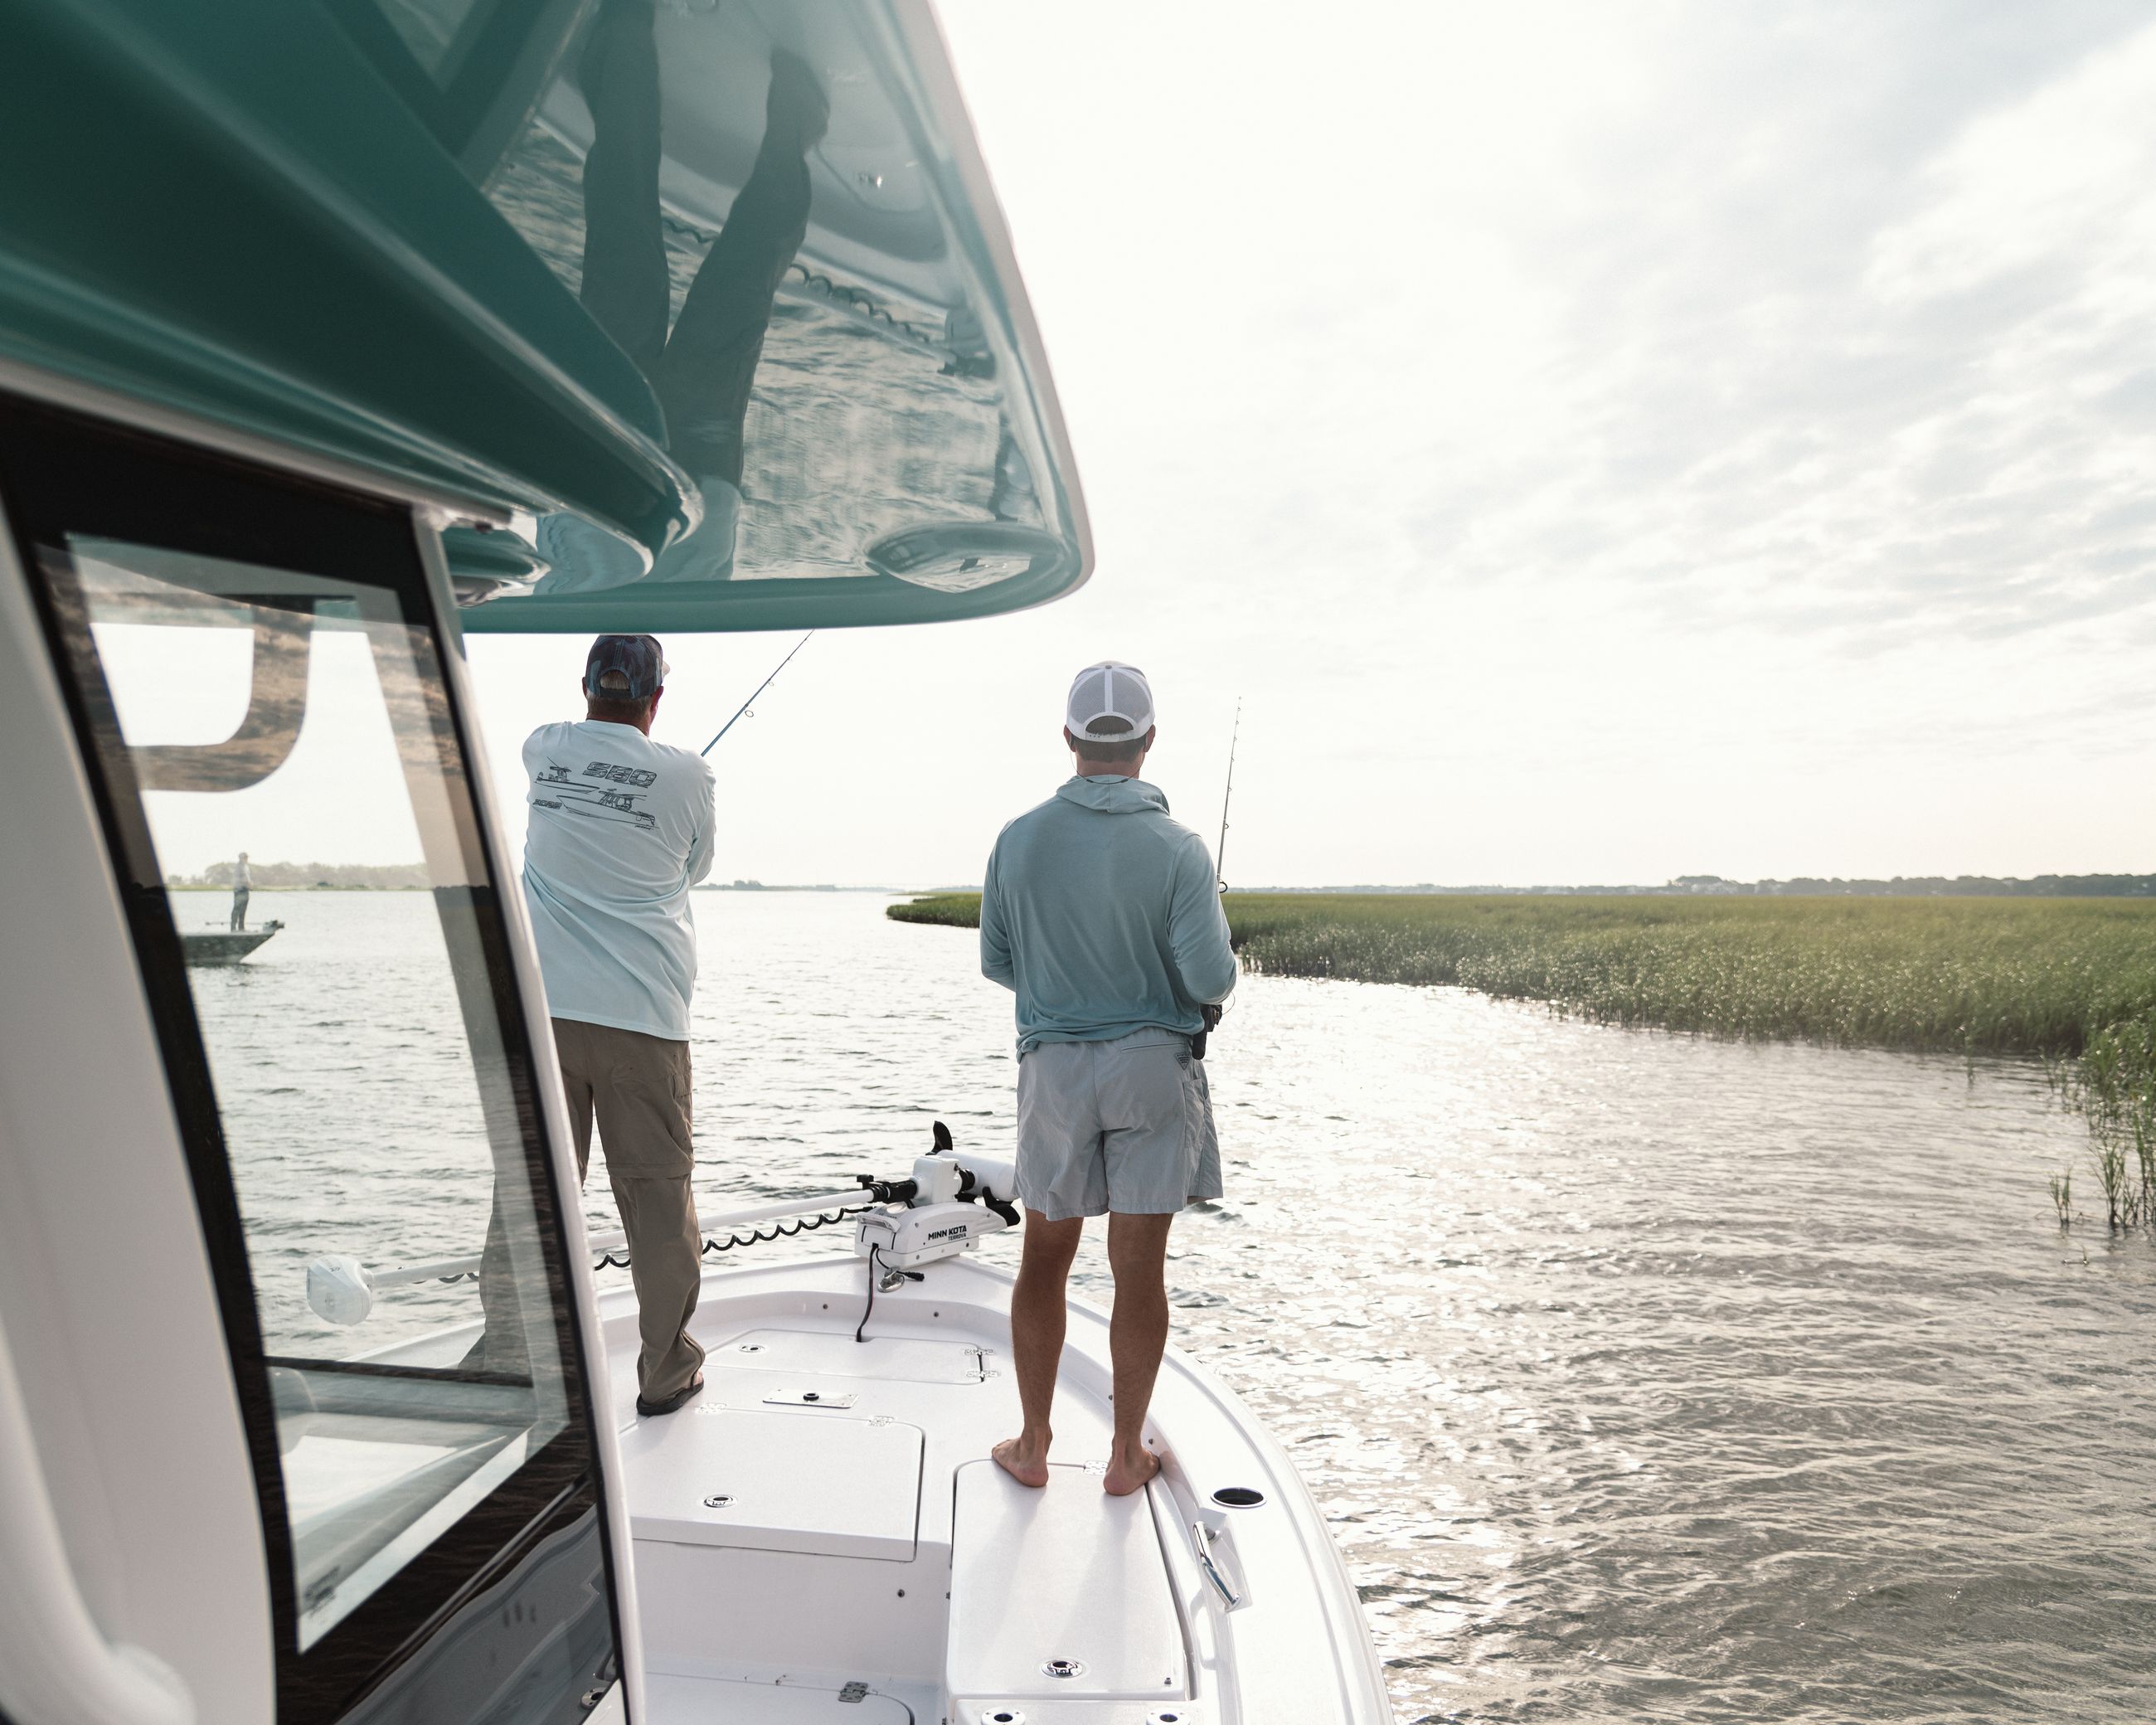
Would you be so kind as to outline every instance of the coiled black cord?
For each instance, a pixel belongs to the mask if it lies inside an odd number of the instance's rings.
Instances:
[[[724,1241],[707,1237],[702,1242],[702,1255],[710,1255],[757,1244],[768,1243],[837,1224],[875,1206],[869,1204],[793,1220],[777,1223],[770,1230],[753,1230],[747,1235],[730,1235]],[[607,1253],[599,1259],[594,1267],[629,1267],[630,1255]]]
[[[753,1230],[747,1235],[734,1233],[723,1240],[706,1237],[702,1240],[701,1255],[709,1255],[758,1244],[769,1243],[836,1224],[875,1207],[869,1204],[814,1215],[789,1222],[781,1221],[768,1230]],[[629,1254],[617,1255],[610,1252],[601,1255],[593,1267],[628,1268],[632,1261]],[[441,1284],[449,1285],[480,1280],[478,1271],[460,1273],[436,1278]]]

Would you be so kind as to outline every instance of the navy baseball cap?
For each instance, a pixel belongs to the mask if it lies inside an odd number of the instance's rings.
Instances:
[[[634,701],[646,700],[662,687],[670,670],[656,639],[646,634],[606,634],[596,638],[588,656],[583,689],[589,698],[603,701]]]

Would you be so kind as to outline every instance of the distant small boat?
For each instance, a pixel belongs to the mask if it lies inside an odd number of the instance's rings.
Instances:
[[[191,965],[224,965],[236,963],[246,958],[282,929],[282,921],[273,920],[254,930],[182,932],[182,935],[186,963]]]

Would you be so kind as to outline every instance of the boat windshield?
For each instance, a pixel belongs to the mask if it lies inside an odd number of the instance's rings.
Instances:
[[[390,588],[73,535],[64,551],[164,876],[238,1200],[275,1421],[303,1650],[338,1622],[565,1427],[568,1408],[517,1117],[472,900],[483,884],[459,826],[454,751],[428,634],[410,624]],[[487,1229],[490,1211],[507,1245],[506,1284],[489,1291],[490,1333],[430,1364],[373,1364],[330,1358],[333,1335],[305,1300],[308,1260],[381,1227],[423,1245],[465,1247]],[[372,876],[426,890],[375,895],[333,916],[279,889]],[[444,1289],[404,1313],[419,1325],[470,1317],[470,1301]],[[301,880],[264,875],[249,855],[307,860]]]

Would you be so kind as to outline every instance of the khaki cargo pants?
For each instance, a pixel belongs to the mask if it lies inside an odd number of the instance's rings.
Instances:
[[[603,1142],[609,1181],[626,1231],[639,1315],[639,1388],[646,1399],[662,1400],[690,1383],[703,1361],[703,1350],[685,1332],[699,1295],[701,1240],[691,1189],[690,1065],[687,1043],[557,1018],[552,1022],[581,1180],[587,1172],[594,1115]],[[520,1165],[509,1188],[520,1200],[504,1205],[498,1176],[480,1275],[485,1330],[461,1363],[465,1369],[527,1378],[531,1369],[524,1332],[528,1323],[547,1322],[545,1298],[533,1299],[521,1285],[516,1265],[534,1266],[537,1245],[525,1172]]]
[[[625,1230],[639,1316],[639,1389],[644,1399],[660,1401],[690,1384],[704,1360],[704,1349],[686,1333],[700,1295],[701,1239],[692,1191],[691,1073],[689,1045],[624,1029],[557,1018],[552,1020],[581,1179],[587,1173],[594,1117],[603,1147],[608,1182]]]

